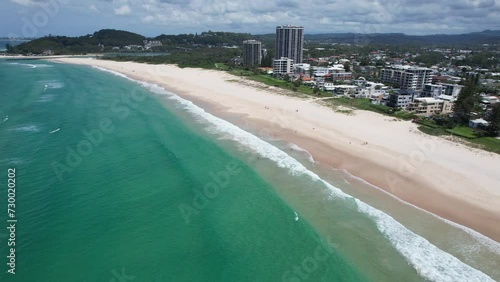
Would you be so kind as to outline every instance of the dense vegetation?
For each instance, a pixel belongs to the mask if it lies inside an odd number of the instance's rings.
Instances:
[[[438,136],[453,136],[458,137],[462,139],[469,145],[500,154],[500,140],[493,137],[489,137],[487,132],[481,129],[475,129],[462,125],[455,125],[451,128],[437,124],[433,120],[423,120],[418,121],[421,125],[419,126],[419,130],[427,134]]]
[[[474,111],[480,111],[479,105],[480,101],[480,96],[477,90],[479,83],[479,76],[466,76],[464,83],[463,81],[464,87],[461,91],[456,100],[454,106],[454,115],[458,118],[460,123],[465,124],[470,120]]]
[[[57,55],[64,54],[72,54],[95,53],[109,51],[115,46],[119,47],[127,45],[142,45],[145,38],[141,35],[125,31],[105,29],[97,32],[91,35],[87,35],[79,37],[53,36],[49,35],[29,42],[23,43],[14,47],[9,46],[8,52],[11,53],[30,54],[41,54],[47,50],[51,50],[53,54]]]
[[[255,39],[252,35],[248,33],[217,32],[208,31],[210,32],[203,32],[200,34],[190,34],[168,35],[163,34],[154,38],[154,40],[159,40],[165,45],[173,45],[180,46],[185,45],[190,46],[198,44],[201,45],[210,45],[214,46],[227,45],[231,46],[234,45],[240,46],[244,40]]]
[[[314,41],[318,41],[336,43],[380,44],[403,45],[413,44],[426,45],[433,45],[440,46],[444,45],[467,46],[481,44],[499,44],[500,31],[498,30],[493,31],[489,30],[484,31],[465,34],[453,35],[437,34],[439,35],[430,35],[416,36],[406,35],[402,33],[382,34],[340,33],[307,35],[306,35],[304,40]]]
[[[462,48],[466,46],[477,46],[481,44],[500,44],[500,31],[485,31],[481,32],[459,35],[445,35],[411,36],[400,34],[358,34],[350,33],[328,34],[305,34],[305,48],[309,49],[304,55],[312,57],[330,56],[332,53],[349,55],[364,54],[374,50],[388,50],[388,56],[421,50],[422,46],[456,46]],[[91,34],[79,37],[53,36],[49,35],[15,47],[11,47],[7,50],[11,53],[30,54],[40,54],[47,50],[51,50],[55,54],[67,54],[100,53],[111,51],[112,47],[121,47],[129,45],[142,45],[145,37],[141,35],[125,31],[106,29]],[[198,34],[163,35],[148,39],[161,41],[163,46],[153,48],[154,51],[170,51],[177,48],[191,49],[200,47],[217,46],[241,46],[243,41],[249,39],[257,39],[263,43],[263,47],[269,50],[274,48],[275,34],[253,35],[246,33],[218,32],[209,31]],[[491,53],[487,54],[481,52],[467,60],[460,63],[470,65],[495,66],[499,61]],[[439,54],[426,54],[418,60],[425,64],[433,64],[443,57]],[[326,43],[328,47],[324,50],[316,50],[315,47],[324,47]],[[332,47],[331,43],[342,43]]]
[[[216,63],[225,63],[231,65],[232,63],[232,59],[241,56],[241,49],[211,48],[200,48],[202,49],[188,50],[175,50],[168,55],[164,56],[106,56],[102,58],[105,59],[119,61],[132,61],[153,64],[177,64],[181,67],[196,67],[212,69],[217,68]]]

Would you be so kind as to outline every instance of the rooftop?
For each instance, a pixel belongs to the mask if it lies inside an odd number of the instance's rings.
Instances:
[[[245,44],[255,44],[259,43],[259,44],[262,42],[255,40],[246,40],[242,42]]]
[[[443,102],[443,100],[432,98],[426,97],[424,98],[415,98],[415,101],[419,101],[427,103],[436,103]]]
[[[283,28],[293,28],[304,29],[304,27],[302,26],[286,25],[281,25],[283,26],[279,26],[275,27],[278,29]]]

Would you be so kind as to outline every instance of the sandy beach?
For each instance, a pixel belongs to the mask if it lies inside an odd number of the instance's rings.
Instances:
[[[212,114],[223,118],[232,115],[242,116],[249,126],[261,132],[298,145],[310,152],[316,162],[349,172],[409,203],[452,221],[471,228],[495,240],[500,242],[500,156],[453,142],[421,133],[415,124],[371,112],[355,110],[351,115],[334,111],[313,98],[301,98],[277,94],[277,89],[242,79],[224,72],[187,68],[182,69],[172,65],[150,65],[137,63],[108,61],[85,58],[61,58],[53,60],[58,62],[97,66],[122,73],[132,78],[157,84],[203,107]]]

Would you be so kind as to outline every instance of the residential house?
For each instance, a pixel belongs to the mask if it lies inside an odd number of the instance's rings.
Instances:
[[[470,120],[468,125],[472,128],[477,128],[486,127],[490,124],[488,122],[483,119],[476,119],[474,120]]]

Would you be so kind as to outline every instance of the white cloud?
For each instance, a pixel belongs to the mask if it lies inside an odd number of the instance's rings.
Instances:
[[[93,12],[99,13],[100,12],[99,9],[94,5],[96,4],[93,4],[88,8]]]
[[[38,4],[34,1],[30,0],[11,0],[11,2],[24,6],[32,6],[36,4]]]
[[[400,32],[411,34],[444,33],[463,33],[488,29],[500,29],[500,0],[359,0],[353,1],[331,0],[311,0],[307,1],[293,0],[145,0],[138,1],[122,0],[87,0],[83,1],[59,0],[1,0],[10,4],[29,8],[56,2],[66,5],[65,15],[71,16],[71,9],[77,10],[81,8],[92,11],[94,15],[100,14],[109,15],[98,19],[99,27],[110,25],[126,29],[131,27],[131,23],[142,22],[142,25],[134,25],[134,30],[144,33],[163,32],[180,33],[213,30],[258,33],[273,33],[276,25],[291,24],[304,26],[307,33],[342,32],[358,32],[362,33],[375,32],[385,33]],[[97,20],[90,16],[86,25],[92,26]],[[0,24],[6,25],[0,18]],[[121,19],[116,17],[127,16]]]
[[[133,12],[132,11],[129,5],[124,5],[120,7],[115,9],[114,12],[115,15],[123,16],[125,15],[129,15]]]

